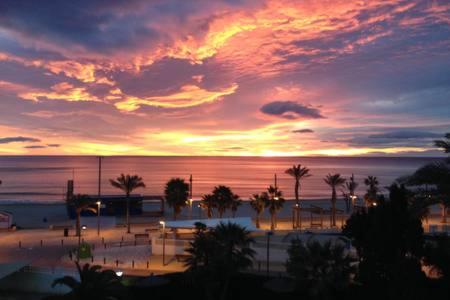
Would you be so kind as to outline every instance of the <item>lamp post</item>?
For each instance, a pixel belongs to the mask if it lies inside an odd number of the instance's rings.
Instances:
[[[266,260],[266,273],[268,277],[269,275],[269,266],[270,250],[269,252],[270,246],[270,236],[274,235],[272,231],[267,231],[269,232],[266,232],[267,237]]]
[[[101,196],[101,181],[102,163],[102,158],[100,155],[98,158],[98,164],[99,162],[98,169],[98,201],[96,202],[98,207],[97,214],[97,225],[98,229],[97,231],[99,237],[100,233],[100,214]]]
[[[187,201],[189,201],[189,205],[190,213],[189,212],[190,219],[192,219],[193,207],[193,199],[191,198]]]
[[[165,221],[161,221],[159,222],[161,226],[162,224],[163,230],[163,266],[165,266]]]
[[[100,235],[100,215],[101,201],[98,201],[96,202],[97,206],[97,233],[99,237]]]

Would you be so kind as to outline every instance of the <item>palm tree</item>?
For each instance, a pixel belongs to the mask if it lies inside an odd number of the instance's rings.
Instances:
[[[332,207],[332,212],[331,210],[332,216],[332,226],[336,226],[336,201],[337,199],[336,188],[340,187],[344,184],[346,180],[338,173],[336,174],[328,174],[324,179],[325,183],[329,185],[331,187],[332,191],[331,201]]]
[[[343,192],[344,196],[346,199],[346,204],[347,212],[351,211],[350,210],[350,206],[353,207],[354,207],[355,203],[355,192],[359,184],[355,181],[354,176],[354,174],[352,174],[349,180],[345,183],[346,190],[347,191]]]
[[[127,229],[127,233],[130,233],[130,199],[130,195],[132,191],[138,188],[144,188],[145,186],[142,178],[137,175],[128,175],[121,174],[116,180],[110,179],[110,182],[112,186],[117,188],[123,191],[126,195],[126,217]]]
[[[69,276],[65,276],[57,279],[53,282],[52,287],[59,285],[64,285],[70,288],[72,290],[66,295],[68,299],[96,299],[100,300],[125,299],[125,289],[121,282],[120,277],[119,278],[113,270],[101,270],[101,266],[85,264],[82,269],[76,261],[76,266],[78,271],[80,280],[79,281],[73,277]]]
[[[237,224],[231,223],[220,223],[217,227],[207,232],[204,226],[198,226],[194,239],[187,250],[189,257],[184,261],[188,271],[205,291],[207,295],[207,299],[226,299],[227,293],[231,278],[238,272],[249,268],[252,264],[255,253],[251,246],[254,241],[249,232]]]
[[[424,197],[427,201],[431,200],[435,203],[439,203],[441,207],[442,223],[447,223],[447,211],[450,206],[450,167],[443,162],[435,162],[422,166],[412,175],[405,178],[406,184],[410,186],[420,186],[425,185],[425,193]],[[428,187],[430,184],[431,188]]]
[[[165,199],[169,205],[169,206],[173,208],[173,216],[175,221],[181,210],[187,203],[189,195],[189,185],[183,179],[179,178],[172,178],[166,183],[165,192]]]
[[[94,202],[93,201],[88,195],[83,195],[79,194],[72,197],[71,197],[68,204],[71,206],[73,206],[76,214],[76,234],[79,238],[81,234],[81,228],[80,223],[81,213],[84,211],[90,211],[94,213],[97,213],[97,208],[96,210],[93,206]]]
[[[220,185],[215,187],[212,193],[214,202],[214,206],[218,209],[219,218],[222,218],[223,215],[226,210],[226,209],[230,208],[232,204],[234,199],[238,196],[233,193],[231,189],[231,188],[228,187],[223,185]]]
[[[241,206],[243,201],[240,199],[238,195],[234,195],[234,196],[232,200],[230,208],[231,208],[232,213],[232,217],[235,218],[237,210],[238,210],[239,206]]]
[[[265,192],[264,192],[260,194],[253,194],[253,196],[250,200],[250,203],[251,207],[255,210],[256,214],[256,228],[260,228],[260,217],[263,212],[265,208],[265,206],[268,201],[269,197],[267,193]]]
[[[276,214],[283,206],[285,200],[282,196],[282,191],[278,189],[279,188],[271,185],[267,190],[268,197],[266,201],[265,207],[268,208],[269,212],[271,216],[271,230],[274,230],[276,227]]]
[[[341,291],[345,289],[350,285],[352,276],[356,271],[352,264],[353,260],[346,251],[343,243],[333,243],[329,240],[322,244],[319,241],[310,239],[305,243],[298,239],[292,241],[288,251],[288,260],[286,264],[286,270],[296,281],[300,288],[305,288],[313,298],[328,299],[333,299],[337,291]]]
[[[369,205],[374,203],[377,201],[379,189],[379,182],[376,176],[369,176],[365,179],[364,180],[364,184],[368,187],[367,192],[364,197],[364,199],[366,203],[366,205]]]
[[[436,140],[435,142],[435,146],[442,149],[445,153],[450,153],[450,133],[448,133],[445,135],[445,139],[447,140]],[[450,163],[450,156],[446,161]]]
[[[200,205],[202,208],[207,210],[207,217],[208,219],[212,218],[213,214],[213,210],[215,202],[214,203],[214,198],[212,194],[206,194],[202,196],[202,201],[201,199]]]
[[[301,187],[300,185],[300,181],[304,178],[310,177],[312,175],[308,173],[311,171],[306,167],[302,167],[299,163],[297,166],[293,164],[293,167],[286,170],[285,173],[289,175],[295,179],[295,186],[294,190],[295,194],[295,198],[297,207],[299,207],[299,192]]]

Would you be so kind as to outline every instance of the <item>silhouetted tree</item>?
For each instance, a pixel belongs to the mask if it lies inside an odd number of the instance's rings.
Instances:
[[[263,212],[264,212],[265,206],[269,199],[268,193],[264,192],[260,194],[253,194],[253,196],[250,200],[250,204],[253,209],[256,213],[256,227],[260,229],[260,217]]]
[[[440,148],[446,153],[450,153],[450,133],[447,133],[445,136],[445,140],[436,140],[435,142],[435,146]],[[450,156],[446,161],[450,163]]]
[[[278,189],[279,188],[271,185],[267,190],[268,198],[266,199],[266,203],[265,207],[268,208],[269,212],[271,216],[271,230],[275,229],[277,225],[276,215],[279,210],[281,210],[284,204],[285,200],[283,197],[282,191]]]
[[[52,287],[59,285],[64,285],[70,288],[72,290],[63,297],[69,299],[78,299],[82,300],[89,299],[107,300],[122,299],[126,299],[126,290],[122,284],[120,279],[113,270],[101,270],[101,266],[85,264],[82,269],[77,262],[76,265],[80,279],[79,281],[71,276],[65,276],[54,281]]]
[[[364,196],[364,200],[367,206],[371,205],[375,203],[377,203],[379,190],[379,182],[376,176],[368,176],[368,177],[364,179],[364,183],[367,187],[367,191],[365,195]]]
[[[233,204],[234,199],[239,198],[239,197],[232,192],[231,188],[230,188],[226,186],[220,185],[215,187],[212,193],[214,203],[214,207],[216,207],[218,212],[219,218],[222,218],[223,215],[226,210],[226,209],[231,208],[232,202]]]
[[[241,206],[243,201],[240,199],[238,195],[234,195],[231,203],[230,207],[232,214],[233,219],[236,215],[237,209],[238,211],[239,206]]]
[[[414,186],[425,186],[425,189],[422,193],[422,199],[427,200],[427,204],[439,203],[441,206],[441,213],[442,217],[441,222],[446,223],[447,221],[447,212],[450,206],[450,167],[446,164],[442,162],[432,162],[420,168],[413,174],[403,179],[407,185]]]
[[[402,298],[416,296],[422,286],[424,278],[420,262],[423,252],[423,229],[420,219],[410,214],[410,210],[408,206],[408,199],[409,195],[403,187],[393,185],[390,189],[389,201],[380,202],[377,206],[369,207],[367,211],[360,211],[353,214],[347,221],[342,232],[351,240],[358,253],[359,261],[359,271],[357,279],[367,287],[372,288],[372,293],[385,292],[392,298]]]
[[[333,243],[329,240],[322,244],[318,241],[312,238],[305,243],[300,240],[293,240],[287,251],[289,258],[286,264],[286,269],[289,275],[296,279],[298,290],[307,290],[311,297],[317,299],[328,299],[339,298],[339,293],[349,287],[352,275],[356,272],[356,268],[352,264],[355,259],[350,256],[342,242],[337,241]]]
[[[353,207],[355,204],[355,192],[359,184],[355,181],[354,175],[352,174],[350,178],[345,184],[346,191],[343,191],[343,195],[346,200],[346,209],[348,213],[350,211],[350,207]]]
[[[294,190],[295,194],[295,198],[297,206],[300,207],[299,204],[299,194],[301,186],[301,180],[303,179],[311,176],[310,171],[307,167],[303,167],[299,164],[297,165],[293,165],[293,167],[286,170],[285,173],[289,175],[294,178],[295,182]]]
[[[144,182],[143,182],[142,178],[137,175],[127,175],[121,174],[116,180],[110,179],[110,182],[112,186],[117,188],[121,190],[125,193],[126,197],[126,217],[127,229],[127,233],[131,233],[130,228],[131,227],[130,222],[130,195],[135,189],[140,188],[144,188],[145,186]]]
[[[197,230],[195,234],[194,240],[190,243],[190,247],[186,251],[191,255],[185,260],[187,268],[186,273],[190,275],[196,283],[205,289],[205,294],[207,299],[226,299],[231,278],[239,272],[248,268],[252,265],[252,260],[255,253],[250,246],[254,241],[249,232],[235,223],[221,223],[216,228],[209,231],[197,225]]]
[[[173,208],[173,214],[175,221],[181,210],[181,209],[187,205],[189,194],[189,185],[184,180],[180,178],[172,178],[166,183],[165,192],[165,199],[169,206]]]
[[[339,174],[328,174],[324,179],[325,183],[329,185],[330,186],[332,190],[332,194],[331,198],[332,208],[331,212],[332,216],[332,226],[336,226],[336,204],[337,196],[336,189],[344,184],[346,180]]]
[[[90,211],[96,214],[97,210],[97,209],[93,207],[94,203],[94,201],[87,195],[78,194],[76,195],[75,195],[69,199],[69,206],[73,206],[76,216],[76,235],[79,236],[81,235],[81,226],[80,222],[81,214],[84,211]]]
[[[201,199],[200,206],[204,209],[206,209],[207,213],[207,219],[212,218],[213,214],[213,209],[215,204],[215,200],[212,194],[206,194],[202,196],[202,201]]]

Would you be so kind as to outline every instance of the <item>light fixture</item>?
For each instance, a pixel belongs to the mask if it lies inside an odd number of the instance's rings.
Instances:
[[[87,226],[86,225],[82,225],[81,229],[84,230],[88,229],[87,228]]]
[[[116,275],[119,277],[122,277],[123,273],[122,271],[116,271]]]

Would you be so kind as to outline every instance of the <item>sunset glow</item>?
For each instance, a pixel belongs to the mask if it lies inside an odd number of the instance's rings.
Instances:
[[[206,155],[273,156],[436,155],[432,141],[449,131],[450,124],[450,4],[446,1],[292,1],[286,0],[246,1],[120,1],[108,3],[93,0],[70,6],[70,1],[56,1],[49,10],[45,1],[1,1],[0,6],[0,155]]]

